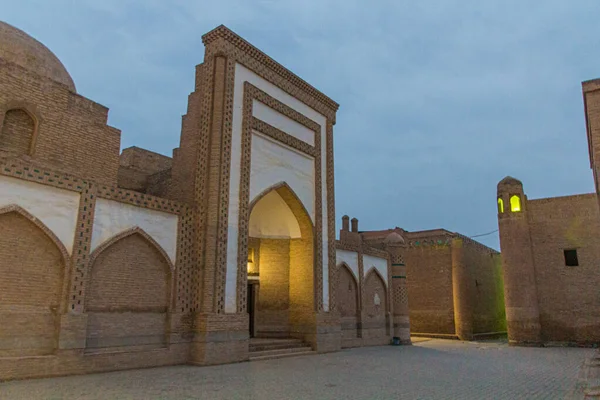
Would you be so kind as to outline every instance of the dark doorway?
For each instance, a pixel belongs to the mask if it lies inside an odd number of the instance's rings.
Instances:
[[[249,283],[247,289],[247,310],[249,317],[249,334],[250,338],[255,337],[255,308],[256,288],[256,284]]]

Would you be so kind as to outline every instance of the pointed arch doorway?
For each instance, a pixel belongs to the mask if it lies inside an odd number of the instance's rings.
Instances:
[[[304,327],[309,324],[314,315],[314,226],[306,209],[292,189],[286,183],[280,183],[263,192],[250,203],[248,254],[248,297],[249,329],[251,337],[274,338],[303,338]]]

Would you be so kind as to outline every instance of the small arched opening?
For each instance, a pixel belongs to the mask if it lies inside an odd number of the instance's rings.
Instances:
[[[519,195],[512,195],[510,198],[510,204],[511,212],[519,212],[522,210],[521,205],[521,199]]]

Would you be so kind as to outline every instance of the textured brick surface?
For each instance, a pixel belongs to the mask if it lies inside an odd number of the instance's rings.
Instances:
[[[280,239],[262,239],[260,242],[260,260],[261,264],[260,279],[260,289],[258,298],[257,317],[257,336],[268,335],[278,335],[289,336],[289,316],[290,298],[289,294],[290,284],[290,240]]]
[[[343,346],[347,345],[346,342],[351,345],[358,336],[359,306],[359,297],[358,288],[355,277],[347,267],[342,266],[339,270],[336,288],[337,291],[336,298],[341,319],[341,323]]]
[[[139,234],[133,234],[117,241],[100,253],[91,267],[91,283],[86,301],[86,310],[88,314],[87,339],[86,348],[150,345],[164,345],[166,332],[167,312],[170,302],[170,281],[171,271],[168,263],[152,244]]]
[[[513,178],[506,178],[498,184],[498,194],[506,199],[516,193],[523,199],[521,211],[500,213],[499,218],[501,244],[503,257],[507,315],[509,339],[519,342],[541,342],[600,343],[600,297],[598,289],[600,274],[597,263],[600,258],[600,247],[597,240],[600,234],[600,215],[596,194],[589,194],[530,200],[524,195],[522,183]],[[577,249],[579,266],[565,266],[564,250]]]
[[[495,399],[499,400],[536,399],[548,400],[569,398],[577,381],[578,372],[585,358],[592,354],[592,350],[572,348],[516,348],[497,343],[483,343],[433,340],[420,342],[413,346],[360,348],[334,353],[211,367],[182,366],[30,381],[17,381],[0,384],[0,398],[19,400],[56,399],[129,399],[134,400],[167,399],[262,399],[312,399],[350,399],[361,400],[432,399],[447,400]]]
[[[10,110],[26,110],[35,116],[38,121],[38,127],[34,140],[32,160],[52,168],[106,184],[116,184],[120,141],[120,131],[107,125],[108,109],[71,91],[65,86],[49,79],[33,74],[22,67],[0,59],[0,125],[7,116],[9,125],[6,130],[28,130],[31,124],[20,117],[19,127],[13,126],[17,119],[11,116]]]
[[[600,259],[600,215],[596,195],[584,195],[563,197],[528,201],[530,230],[532,239],[533,251],[542,335],[542,340],[548,341],[600,342],[600,269],[598,263]],[[579,266],[573,267],[565,266],[563,250],[577,248]]]
[[[452,277],[451,249],[447,246],[429,248],[423,247],[409,248],[403,253],[407,269],[407,281],[411,331],[419,333],[455,334]]]
[[[0,148],[19,155],[29,155],[32,147],[32,143],[35,127],[34,121],[28,113],[21,109],[14,109],[6,112],[0,133]]]
[[[57,247],[41,229],[23,216],[15,212],[0,214],[0,278],[0,356],[15,356],[51,354],[56,348],[58,316],[62,289],[62,279],[65,267],[63,258]]]
[[[389,334],[389,327],[387,323],[388,314],[387,299],[387,292],[385,283],[379,274],[371,270],[366,277],[364,282],[364,296],[362,305],[363,309],[362,330],[363,339],[386,338]]]

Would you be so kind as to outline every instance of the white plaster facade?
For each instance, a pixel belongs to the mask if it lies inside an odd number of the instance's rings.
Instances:
[[[0,176],[0,208],[14,204],[22,208],[38,219],[55,234],[65,247],[68,253],[72,254],[80,197],[79,193],[10,177]]]
[[[336,264],[340,266],[343,262],[348,266],[353,273],[355,278],[358,282],[360,277],[358,265],[358,253],[356,252],[346,250],[336,249]]]
[[[285,181],[298,197],[305,207],[313,223],[315,222],[314,181],[314,158],[305,155],[272,139],[258,133],[253,133],[252,142],[252,151],[250,181],[250,202],[258,196],[276,184]]]
[[[329,270],[328,260],[327,207],[326,161],[327,153],[324,149],[326,142],[326,117],[321,114],[240,64],[236,64],[235,70],[233,110],[228,225],[227,264],[225,284],[225,312],[232,313],[236,311],[238,228],[240,180],[240,166],[242,139],[243,97],[244,82],[249,82],[286,105],[307,117],[321,126],[321,141],[323,148],[321,152],[322,217],[323,225],[322,239],[323,275],[323,310],[329,312],[329,286],[328,282]],[[315,208],[314,171],[314,161],[280,144],[268,144],[264,137],[260,138],[255,133],[253,140],[251,160],[258,160],[253,167],[254,176],[251,175],[251,199],[265,189],[285,181],[296,193],[314,221]],[[264,105],[253,104],[253,112],[257,118],[263,118],[269,123],[281,130],[310,144],[310,138],[306,129],[300,129],[297,123]],[[264,159],[272,162],[261,161],[265,152],[270,152],[271,157]],[[262,173],[267,167],[276,172]],[[264,147],[254,146],[261,140]],[[287,157],[294,157],[293,165],[289,161]],[[308,186],[310,180],[308,176],[312,176],[312,185]],[[313,172],[309,174],[309,162]]]
[[[315,145],[314,132],[303,125],[295,121],[264,104],[254,99],[253,104],[253,116],[271,125],[276,128],[285,132],[313,146]]]
[[[259,238],[280,239],[292,239],[301,237],[301,232],[299,224],[295,216],[289,207],[277,192],[273,191],[267,194],[257,202],[252,211],[250,216],[249,227],[249,233],[251,237]]]
[[[388,263],[386,259],[372,256],[368,255],[363,255],[363,268],[365,276],[367,275],[372,268],[375,268],[381,275],[384,280],[385,284],[388,285]]]
[[[178,216],[173,214],[151,210],[130,205],[111,200],[103,199],[98,199],[96,205],[92,235],[91,244],[91,252],[103,243],[120,233],[131,228],[138,227],[143,230],[157,242],[169,257],[173,264],[176,259]]]

